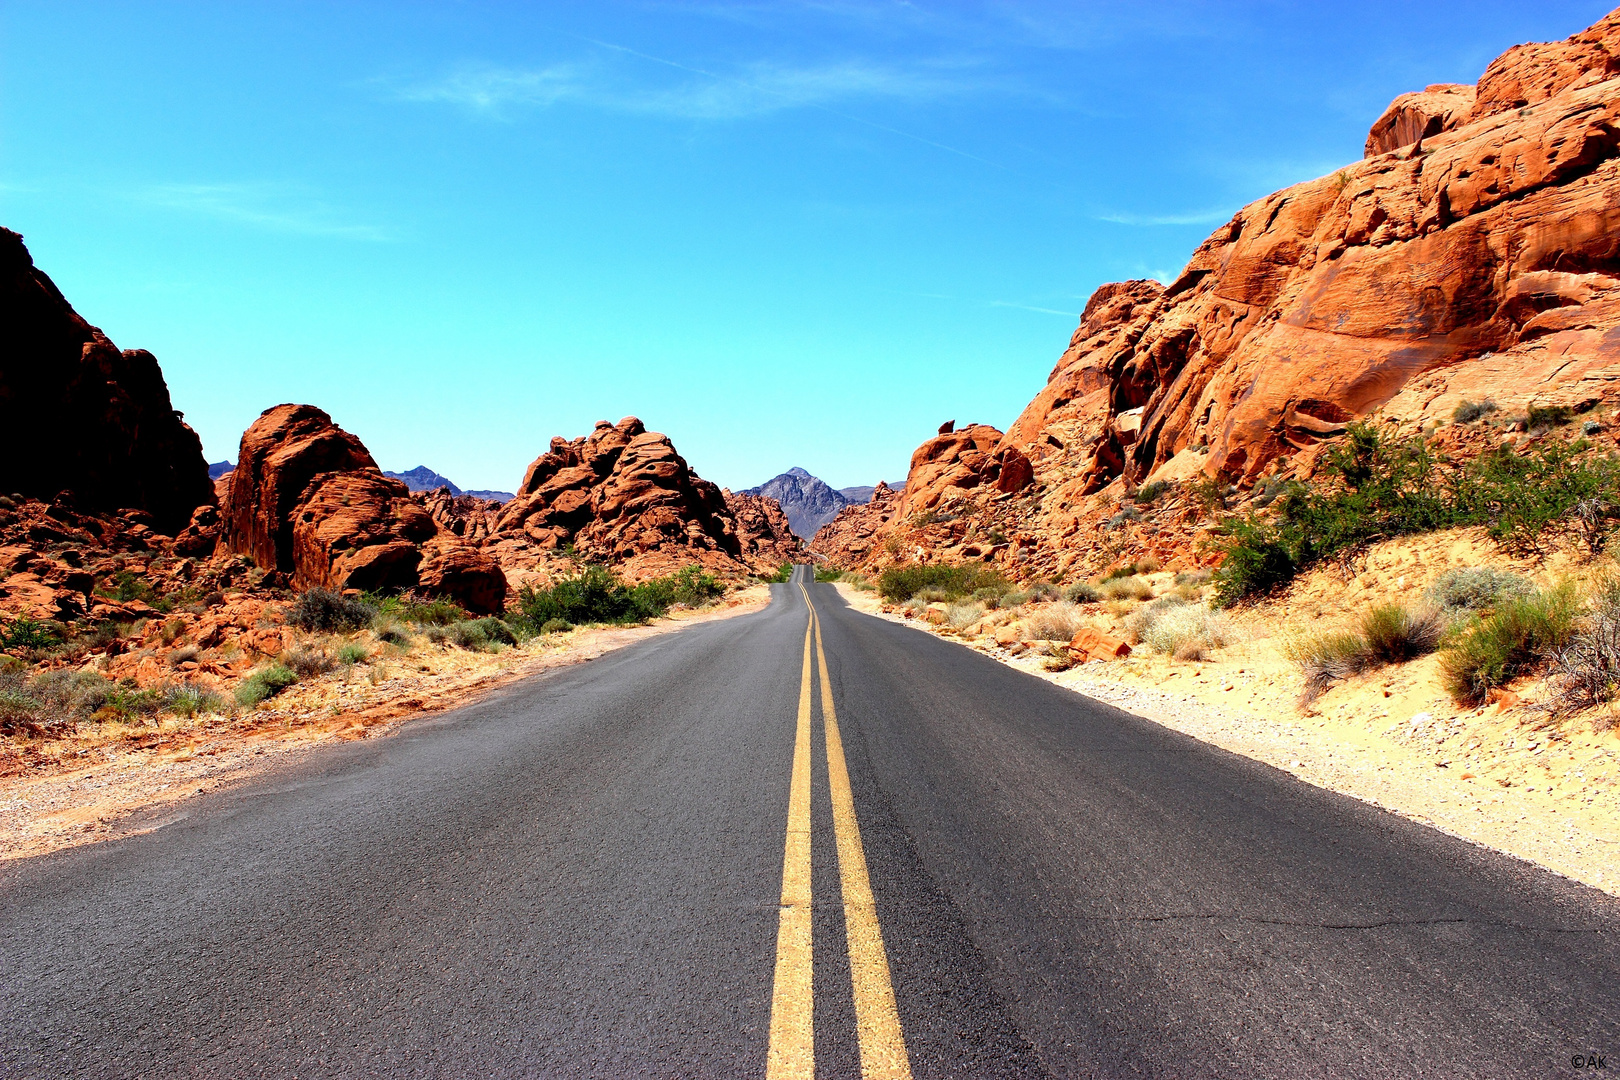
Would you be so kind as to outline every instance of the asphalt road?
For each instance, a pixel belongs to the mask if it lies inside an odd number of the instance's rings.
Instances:
[[[415,722],[396,735],[322,752],[264,781],[193,800],[183,817],[151,833],[0,867],[0,1076],[754,1076],[809,1067],[805,1054],[771,1053],[801,1014],[816,1076],[880,1075],[884,991],[913,1076],[1413,1077],[1574,1075],[1573,1058],[1600,1055],[1620,1070],[1620,963],[1615,902],[1597,893],[1050,686],[939,639],[847,610],[833,588],[793,582],[760,614],[691,627],[525,683],[459,711]],[[789,829],[795,754],[806,764],[808,838]],[[822,649],[806,643],[808,596],[819,614]],[[842,746],[829,756],[830,715]]]

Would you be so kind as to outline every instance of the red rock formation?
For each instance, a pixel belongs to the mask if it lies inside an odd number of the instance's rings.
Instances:
[[[228,477],[222,536],[224,549],[251,556],[261,568],[286,574],[296,588],[415,589],[452,598],[476,612],[500,611],[507,586],[499,565],[438,526],[402,483],[384,476],[360,441],[331,422],[329,415],[311,406],[288,404],[269,409],[243,435],[237,467]],[[424,562],[424,543],[432,546]]]
[[[742,547],[721,489],[697,476],[664,435],[647,431],[636,417],[626,417],[616,425],[600,421],[590,435],[570,441],[554,437],[549,450],[531,465],[514,499],[501,511],[491,546],[504,565],[522,568],[543,562],[543,553],[571,545],[582,558],[614,566],[631,578],[663,573],[694,562],[725,574],[744,571]]]
[[[836,566],[867,566],[880,549],[894,522],[900,520],[902,493],[881,482],[873,490],[870,500],[866,503],[845,507],[815,534],[808,546],[811,551],[826,557]]]
[[[732,517],[743,560],[753,565],[804,560],[803,542],[793,531],[779,501],[768,496],[737,493],[724,491],[728,511]]]
[[[984,481],[992,452],[1002,437],[1001,431],[987,425],[973,424],[958,430],[948,423],[937,436],[924,442],[912,455],[900,511],[906,515],[935,508],[948,488],[972,489]]]
[[[1149,479],[1216,477],[1246,485],[1271,470],[1310,470],[1318,447],[1359,417],[1376,416],[1414,426],[1446,417],[1461,400],[1491,397],[1506,410],[1537,404],[1583,407],[1620,390],[1620,19],[1620,10],[1565,42],[1515,47],[1490,65],[1476,87],[1437,86],[1398,98],[1372,126],[1365,160],[1249,204],[1201,245],[1172,285],[1136,281],[1102,286],[1091,298],[1074,337],[1040,393],[993,446],[930,439],[919,449],[901,513],[843,519],[828,543],[862,545],[867,566],[905,558],[993,558],[1016,576],[1061,574],[1077,563],[1102,563],[1108,549],[1150,551],[1181,566],[1197,561],[1188,537],[1136,522],[1120,501]],[[988,461],[1011,449],[1024,454],[1035,472],[1024,498],[999,503],[984,480]],[[913,517],[914,511],[949,501],[949,521],[934,526]]]
[[[214,501],[199,439],[172,406],[167,387],[155,358],[145,350],[120,351],[102,333],[79,316],[44,273],[36,268],[19,234],[0,228],[0,321],[7,329],[6,357],[0,365],[0,425],[7,447],[0,455],[0,490],[49,500],[65,489],[72,492],[76,505],[91,512],[135,507],[152,514],[152,527],[169,535],[182,529],[196,506]]]

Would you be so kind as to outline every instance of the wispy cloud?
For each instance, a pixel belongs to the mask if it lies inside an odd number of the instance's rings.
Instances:
[[[1018,303],[992,300],[988,302],[988,306],[995,307],[1010,308],[1070,318],[1080,318],[1080,313]]]
[[[932,100],[983,90],[987,84],[960,65],[941,63],[904,67],[859,60],[800,66],[758,61],[725,73],[684,65],[606,42],[590,41],[600,48],[681,72],[686,78],[650,84],[604,63],[572,63],[528,68],[470,65],[436,80],[394,88],[393,95],[401,101],[452,104],[489,117],[507,118],[521,111],[572,102],[608,110],[702,120],[728,120],[805,107],[821,107],[858,100]]]
[[[128,197],[144,205],[237,223],[269,231],[384,243],[395,238],[388,230],[375,226],[347,221],[339,211],[298,185],[267,183],[171,184],[152,185],[127,193]]]
[[[1120,212],[1114,212],[1095,215],[1096,220],[1128,226],[1151,227],[1203,225],[1219,224],[1230,219],[1233,213],[1232,209],[1212,209],[1207,210],[1161,215],[1143,215]]]

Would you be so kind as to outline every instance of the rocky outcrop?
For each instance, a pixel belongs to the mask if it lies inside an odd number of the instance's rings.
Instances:
[[[787,471],[754,488],[747,489],[739,494],[754,496],[764,496],[776,501],[787,518],[793,532],[802,537],[809,537],[847,505],[860,500],[853,500],[802,468],[792,467]]]
[[[868,566],[878,554],[901,514],[902,493],[881,482],[873,490],[867,502],[846,507],[816,533],[808,546],[811,551],[825,557],[838,566]],[[898,543],[891,545],[898,551]]]
[[[449,597],[476,612],[496,612],[503,607],[507,584],[498,564],[438,525],[402,482],[383,475],[359,439],[335,425],[326,413],[311,406],[287,404],[269,409],[243,434],[237,468],[220,482],[226,486],[220,532],[223,549],[250,556],[259,567],[283,576],[296,588],[412,590]]]
[[[613,566],[630,578],[655,576],[695,562],[720,573],[737,574],[745,570],[741,544],[721,489],[696,475],[665,435],[647,431],[639,419],[627,416],[617,424],[600,421],[591,434],[571,441],[554,437],[549,450],[531,465],[514,499],[501,510],[492,544],[501,564],[521,567],[543,563],[545,554],[569,547],[581,558]]]
[[[71,491],[74,504],[88,511],[141,510],[151,515],[153,528],[170,535],[183,528],[196,507],[214,498],[199,439],[173,407],[158,361],[146,350],[119,350],[102,332],[79,316],[45,273],[36,268],[19,234],[0,228],[0,321],[7,329],[6,357],[0,365],[0,431],[5,434],[6,450],[0,454],[0,489],[50,501],[63,491]]]
[[[1474,87],[1443,85],[1398,98],[1371,127],[1365,159],[1247,205],[1201,245],[1175,282],[1130,281],[1098,288],[1046,385],[1002,437],[942,435],[919,448],[899,512],[864,516],[868,560],[887,547],[925,558],[991,557],[1019,576],[1062,573],[1077,561],[1101,563],[1133,545],[1183,566],[1198,561],[1190,545],[1136,523],[1126,497],[1147,481],[1212,478],[1246,487],[1267,474],[1309,475],[1319,450],[1355,419],[1374,416],[1416,427],[1442,422],[1461,401],[1490,397],[1506,411],[1551,404],[1581,409],[1620,390],[1620,11],[1564,42],[1516,47],[1494,61]],[[990,493],[987,463],[1010,449],[1024,455],[1034,476],[1019,498]],[[945,507],[951,520],[921,536],[918,510]]]
[[[989,487],[1003,493],[1019,491],[1033,483],[1033,470],[1027,457],[1015,446],[1003,445],[1002,433],[989,425],[972,424],[958,430],[945,431],[924,443],[914,452],[901,501],[901,513],[907,516],[934,508],[976,488]]]
[[[804,558],[803,543],[777,499],[758,494],[725,492],[726,503],[738,537],[741,557],[751,565],[800,561]]]

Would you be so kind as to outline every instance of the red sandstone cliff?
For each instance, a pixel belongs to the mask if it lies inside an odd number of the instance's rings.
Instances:
[[[7,445],[0,455],[0,491],[52,501],[61,491],[72,491],[74,504],[93,512],[135,509],[150,513],[154,529],[171,535],[185,526],[197,506],[215,501],[199,439],[174,408],[157,360],[146,350],[119,350],[102,332],[79,316],[46,274],[36,268],[19,234],[0,228],[0,319],[8,340],[0,359],[0,429]]]
[[[1128,281],[1098,288],[1047,384],[999,440],[970,450],[931,439],[919,449],[899,512],[873,507],[868,516],[890,515],[889,532],[915,522],[917,510],[947,504],[960,521],[954,535],[938,538],[959,557],[991,532],[1012,538],[995,550],[1017,574],[1054,572],[1097,546],[1098,500],[1154,478],[1219,477],[1244,483],[1278,469],[1310,468],[1313,448],[1343,432],[1349,420],[1374,414],[1417,424],[1447,415],[1459,401],[1490,396],[1506,409],[1546,403],[1581,407],[1615,392],[1620,373],[1620,17],[1620,10],[1568,41],[1515,47],[1491,63],[1475,87],[1442,85],[1398,98],[1371,128],[1364,158],[1326,177],[1292,186],[1244,208],[1199,247],[1175,282]],[[1020,499],[988,496],[984,462],[1011,450],[1033,466],[1034,483]],[[830,533],[815,549],[849,560]]]

